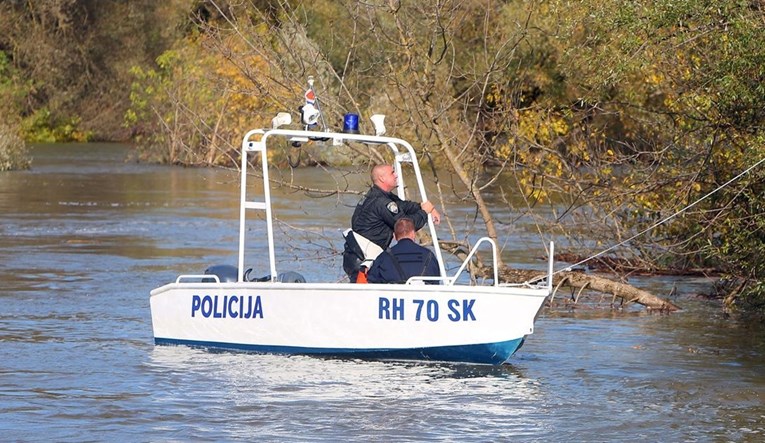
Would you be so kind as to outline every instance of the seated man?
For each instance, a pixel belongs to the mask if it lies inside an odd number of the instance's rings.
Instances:
[[[404,283],[412,276],[440,276],[437,259],[432,251],[415,243],[415,225],[412,219],[403,216],[395,222],[394,229],[394,235],[397,241],[396,245],[380,254],[374,261],[367,274],[368,283]],[[425,281],[429,284],[438,284],[438,281]]]

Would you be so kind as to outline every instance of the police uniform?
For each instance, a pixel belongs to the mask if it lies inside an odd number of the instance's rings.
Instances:
[[[381,254],[376,258],[367,274],[367,280],[371,283],[405,283],[411,276],[440,276],[437,259],[432,251],[417,244],[409,238],[403,238],[394,246]],[[437,281],[425,281],[429,284],[437,284]]]
[[[398,219],[405,216],[411,218],[415,226],[415,231],[421,228],[428,222],[428,214],[421,207],[419,203],[400,199],[397,195],[384,191],[374,184],[362,200],[357,204],[351,219],[351,227],[353,231],[379,246],[383,250],[387,249],[393,237],[393,227]],[[365,257],[359,255],[357,248],[346,239],[345,248],[343,255],[343,267],[350,278],[351,282],[355,282],[360,263]]]
[[[428,221],[427,214],[417,202],[402,200],[396,195],[390,192],[385,192],[377,186],[372,186],[366,195],[357,205],[351,219],[351,226],[353,231],[363,236],[379,246],[384,250],[388,247],[393,237],[393,229],[396,221],[403,216],[413,219],[416,231],[422,228]]]

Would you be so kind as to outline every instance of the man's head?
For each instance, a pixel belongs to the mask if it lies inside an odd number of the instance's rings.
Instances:
[[[371,177],[373,184],[377,186],[385,192],[391,192],[398,184],[397,175],[392,165],[382,164],[373,167],[371,173]]]
[[[394,227],[394,234],[397,241],[399,241],[404,238],[415,239],[415,227],[414,223],[412,219],[407,217],[402,217],[395,222]]]

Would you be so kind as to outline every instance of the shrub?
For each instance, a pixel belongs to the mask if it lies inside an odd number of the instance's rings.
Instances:
[[[0,122],[0,171],[24,169],[28,169],[30,165],[31,161],[28,155],[27,147],[24,142],[13,128],[4,123]]]

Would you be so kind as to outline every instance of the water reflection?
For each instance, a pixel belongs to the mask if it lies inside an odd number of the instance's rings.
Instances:
[[[441,439],[445,431],[438,426],[445,426],[457,434],[489,437],[497,430],[489,431],[498,420],[515,433],[534,433],[537,425],[526,416],[534,411],[541,394],[537,383],[522,376],[521,371],[511,366],[477,366],[434,363],[391,362],[235,353],[212,353],[185,347],[169,347],[161,346],[151,352],[150,366],[152,371],[170,374],[169,378],[188,379],[205,380],[200,390],[216,386],[216,392],[232,401],[236,411],[259,423],[259,432],[274,438],[290,435],[290,426],[303,427],[310,421],[311,428],[329,430],[341,440],[343,436],[368,437],[376,440]],[[165,400],[176,403],[177,397],[171,394]]]

